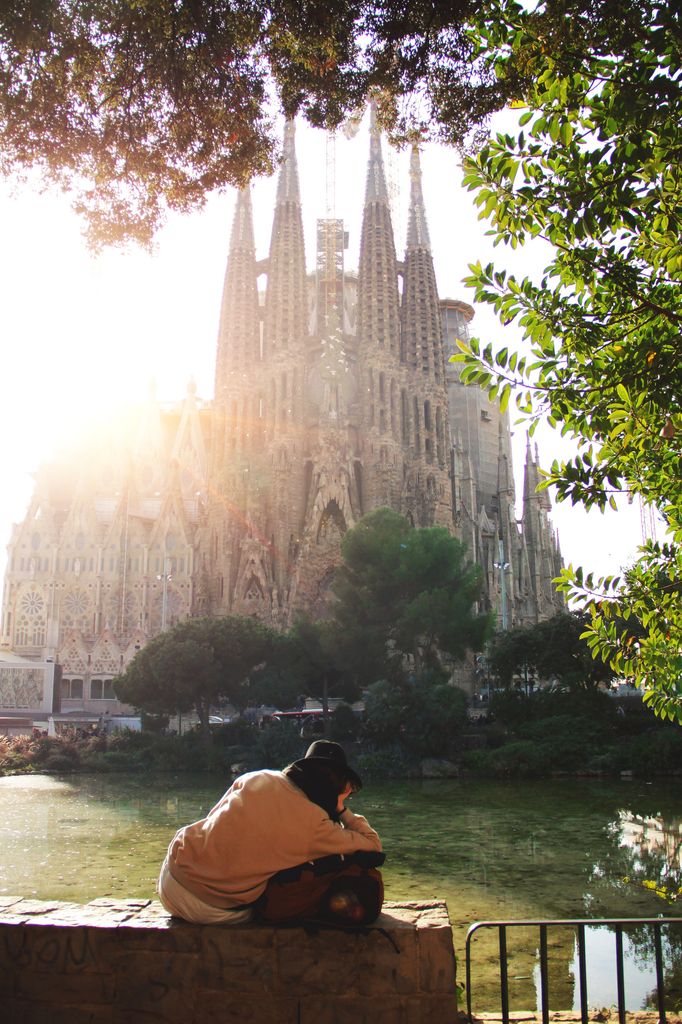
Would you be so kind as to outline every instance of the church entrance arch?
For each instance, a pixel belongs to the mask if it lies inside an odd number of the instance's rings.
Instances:
[[[344,535],[347,530],[347,526],[345,518],[336,500],[332,499],[328,503],[324,509],[320,518],[317,533],[316,540],[318,544],[327,544],[334,536],[338,540]]]

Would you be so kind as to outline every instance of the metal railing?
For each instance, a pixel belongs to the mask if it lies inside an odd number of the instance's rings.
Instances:
[[[609,926],[614,930],[616,947],[616,977],[619,1024],[625,1024],[626,1019],[623,947],[623,929],[627,927],[653,927],[657,1002],[659,1024],[666,1024],[666,1020],[661,929],[665,926],[682,926],[682,918],[623,918],[619,919],[571,919],[486,921],[474,923],[468,930],[466,940],[466,988],[468,1021],[472,1022],[471,954],[471,940],[480,929],[498,929],[499,940],[500,996],[503,1024],[509,1024],[510,1016],[509,1005],[507,929],[537,927],[539,931],[540,985],[540,1001],[543,1024],[549,1023],[548,945],[547,938],[549,928],[573,928],[577,931],[578,975],[580,998],[580,1012],[582,1024],[588,1024],[588,1012],[586,942],[586,928]]]

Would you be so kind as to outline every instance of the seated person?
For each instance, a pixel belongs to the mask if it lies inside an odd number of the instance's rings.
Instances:
[[[380,874],[372,867],[383,862],[380,838],[364,817],[345,808],[345,800],[362,786],[360,778],[347,763],[343,749],[332,741],[318,740],[310,746],[305,756],[281,771],[263,770],[240,775],[206,817],[179,830],[171,842],[158,880],[158,895],[165,909],[174,916],[199,924],[248,922],[260,908],[266,921],[294,920],[317,915],[331,888],[332,913],[365,924],[378,916],[383,896]],[[347,874],[371,874],[373,898],[363,901],[367,908],[358,912],[358,900],[350,881],[344,890],[343,877]],[[357,856],[365,861],[364,866],[353,863]]]

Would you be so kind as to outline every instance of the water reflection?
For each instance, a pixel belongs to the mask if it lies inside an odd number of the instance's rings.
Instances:
[[[676,913],[645,882],[679,888],[682,799],[675,785],[565,780],[516,784],[458,780],[388,782],[369,786],[354,798],[354,808],[367,815],[383,837],[388,856],[384,874],[388,899],[447,899],[463,976],[464,936],[475,920],[593,917],[646,917]],[[204,815],[222,793],[223,780],[211,777],[111,775],[28,781],[20,786],[14,780],[0,779],[0,894],[20,894],[39,898],[84,901],[103,895],[152,897],[157,870],[171,836],[178,827]],[[536,1006],[537,935],[527,931],[510,941],[510,996],[513,1010]],[[568,931],[550,935],[552,1008],[570,1008],[576,1001],[574,935]],[[632,982],[628,981],[628,1006],[639,1009],[654,986],[649,968],[652,956],[645,937],[635,936],[627,946]],[[473,986],[494,1010],[498,994],[491,973],[497,960],[496,938],[487,934],[477,941]],[[666,947],[670,974],[679,958],[673,938]],[[613,1000],[595,984],[595,1005]],[[602,957],[595,945],[594,963]]]
[[[619,847],[629,856],[630,878],[650,887],[657,886],[660,893],[672,898],[682,895],[682,821],[678,818],[668,819],[661,815],[655,817],[633,814],[627,811],[621,811],[619,817]]]

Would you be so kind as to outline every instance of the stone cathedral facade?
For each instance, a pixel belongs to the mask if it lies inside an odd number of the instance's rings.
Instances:
[[[387,505],[406,515],[415,526],[442,525],[466,542],[470,555],[484,570],[483,607],[496,609],[500,628],[539,621],[563,607],[550,582],[562,565],[546,492],[535,492],[539,477],[537,453],[526,451],[522,518],[516,519],[509,422],[479,389],[464,387],[449,357],[466,334],[474,309],[459,300],[439,299],[430,247],[418,151],[412,150],[409,217],[405,253],[396,254],[379,131],[372,121],[358,270],[344,267],[347,238],[342,220],[318,220],[314,271],[307,270],[293,124],[287,124],[268,256],[257,260],[249,189],[238,194],[228,254],[217,347],[214,399],[199,401],[191,384],[183,402],[162,405],[151,394],[145,407],[116,427],[106,444],[84,441],[81,450],[40,469],[30,507],[11,537],[4,592],[0,644],[28,658],[54,657],[62,666],[62,707],[116,708],[111,681],[150,637],[188,615],[252,614],[285,629],[299,611],[326,616],[341,536],[370,510]]]

